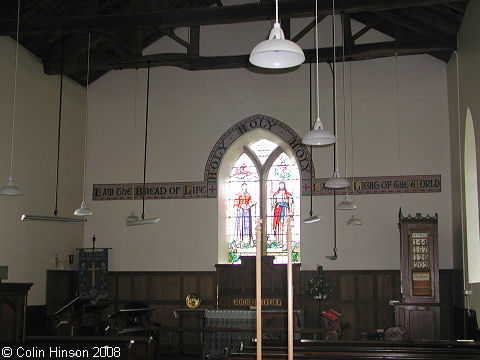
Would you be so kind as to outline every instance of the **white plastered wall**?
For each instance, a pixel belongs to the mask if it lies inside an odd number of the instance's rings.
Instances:
[[[465,203],[462,191],[463,172],[461,170],[464,158],[463,153],[459,153],[459,149],[464,149],[464,143],[465,121],[467,117],[467,109],[469,109],[472,117],[475,133],[477,148],[477,160],[480,156],[479,141],[480,117],[480,74],[478,67],[480,60],[480,1],[469,1],[458,36],[458,66],[459,96],[457,100],[457,56],[453,54],[448,65],[448,86],[450,118],[452,133],[451,141],[452,155],[452,183],[453,219],[453,236],[455,240],[461,260],[461,251],[462,237],[465,233],[462,229],[462,207]],[[466,287],[473,290],[473,295],[470,299],[475,310],[480,311],[480,284],[474,284]]]
[[[20,215],[24,213],[38,215],[53,215],[55,200],[55,180],[57,148],[59,85],[59,76],[48,76],[43,73],[43,65],[30,53],[20,46],[18,58],[18,69],[13,166],[13,179],[23,192],[22,196],[0,196],[0,265],[8,265],[8,282],[25,282],[34,284],[29,293],[28,301],[30,305],[45,304],[46,270],[55,268],[55,256],[68,261],[68,254],[75,254],[75,249],[82,244],[83,234],[83,226],[57,223],[20,223]],[[85,108],[85,89],[65,77],[64,82],[58,209],[60,216],[73,216],[73,212],[81,201],[83,161],[83,143]],[[0,37],[0,182],[3,186],[7,181],[9,173],[15,61],[15,41],[8,37]],[[67,261],[66,269],[71,268]]]
[[[354,134],[355,147],[353,159],[356,176],[442,174],[442,192],[427,194],[363,195],[356,198],[364,225],[360,227],[348,227],[344,225],[352,213],[339,211],[337,233],[339,257],[337,261],[326,260],[324,255],[330,255],[333,247],[333,197],[314,197],[314,211],[324,219],[319,223],[302,226],[301,255],[302,269],[312,269],[320,262],[327,269],[399,269],[399,256],[398,210],[401,205],[404,214],[439,214],[440,268],[452,268],[450,173],[449,129],[448,116],[446,64],[428,55],[398,57],[399,124],[397,121],[395,74],[395,58],[355,62],[352,66]],[[302,136],[309,127],[308,65],[304,64],[295,70],[281,74],[268,74],[242,69],[189,72],[178,68],[164,67],[151,69],[147,182],[203,181],[204,168],[210,151],[220,136],[235,123],[253,114],[265,114],[286,123]],[[89,201],[96,211],[85,227],[85,245],[90,245],[91,236],[96,235],[98,247],[112,247],[109,263],[111,270],[213,270],[217,260],[218,234],[217,199],[146,201],[146,217],[158,216],[162,219],[158,225],[126,228],[123,220],[132,211],[141,212],[141,201]],[[88,137],[87,197],[91,199],[92,184],[141,182],[143,174],[143,144],[145,104],[146,69],[110,72],[90,86],[90,123]],[[202,27],[200,47],[201,56],[216,54],[215,49],[225,46],[234,54],[246,54],[269,33],[271,23],[250,23],[218,27]],[[332,129],[332,80],[328,65],[320,64],[320,80],[321,116],[327,128]],[[333,171],[333,147],[313,150],[316,177],[330,177]],[[340,169],[344,172],[343,101],[342,96],[341,65],[338,65]],[[144,51],[153,54],[158,50],[181,51],[170,39],[163,39]],[[328,18],[321,23],[321,46],[330,46],[330,23]],[[292,34],[298,32],[310,19],[292,20]],[[361,41],[383,41],[386,37],[371,31]],[[313,40],[311,34],[300,41],[302,48],[312,48]],[[308,215],[309,199],[302,198],[302,219]],[[348,169],[351,176],[352,154],[348,153]],[[187,38],[186,32],[181,30],[177,33]],[[137,89],[137,103],[135,108],[135,89]]]

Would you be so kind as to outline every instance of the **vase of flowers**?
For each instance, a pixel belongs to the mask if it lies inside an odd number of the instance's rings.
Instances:
[[[317,265],[317,270],[313,277],[304,281],[303,286],[304,293],[308,294],[315,300],[322,301],[327,300],[328,296],[332,294],[332,290],[330,284],[327,274],[324,271],[322,265]]]

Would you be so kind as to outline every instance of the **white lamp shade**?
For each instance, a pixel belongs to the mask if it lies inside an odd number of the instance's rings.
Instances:
[[[134,211],[133,213],[132,211],[130,215],[126,217],[125,221],[127,222],[138,221],[139,219],[139,217],[135,215]]]
[[[21,195],[22,193],[20,189],[16,186],[13,183],[12,177],[11,179],[10,177],[6,185],[1,187],[0,190],[0,195],[5,195],[12,196]]]
[[[363,225],[363,221],[360,219],[356,217],[356,213],[355,212],[351,215],[353,216],[348,220],[346,225],[351,225],[349,226],[356,225]]]
[[[84,201],[82,201],[81,206],[81,207],[75,210],[74,215],[77,216],[89,216],[93,215],[93,210],[90,209],[86,207],[86,205]]]
[[[336,142],[336,138],[334,134],[327,130],[324,130],[323,124],[318,116],[315,122],[313,130],[310,131],[305,134],[302,139],[302,143],[309,145],[318,145],[316,146],[330,145]]]
[[[339,170],[338,169],[334,171],[333,178],[328,179],[325,183],[325,187],[328,188],[338,189],[351,187],[350,186],[350,182],[346,179],[340,176]]]
[[[353,210],[357,209],[357,205],[350,199],[349,194],[346,194],[344,200],[340,203],[338,204],[337,209],[340,210]]]
[[[317,215],[313,215],[311,216],[310,216],[304,220],[304,223],[307,224],[314,223],[320,221],[321,221],[321,217],[315,216]]]
[[[264,68],[280,69],[293,67],[302,64],[305,60],[305,56],[301,48],[294,42],[285,39],[283,31],[280,26],[280,24],[276,22],[270,33],[269,39],[263,41],[255,46],[250,55],[249,60],[253,65]]]

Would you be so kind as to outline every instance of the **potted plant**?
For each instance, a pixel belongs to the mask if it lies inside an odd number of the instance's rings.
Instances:
[[[327,300],[328,296],[332,294],[332,289],[327,275],[324,271],[322,265],[317,265],[317,271],[312,278],[305,280],[303,284],[304,293],[308,294],[314,299],[320,301]]]

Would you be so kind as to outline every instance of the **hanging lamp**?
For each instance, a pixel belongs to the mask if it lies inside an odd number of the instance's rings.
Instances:
[[[320,118],[319,103],[320,103],[319,96],[319,74],[318,67],[319,63],[318,48],[318,0],[316,0],[315,4],[316,8],[315,27],[315,39],[316,61],[316,108],[317,116],[316,120],[312,129],[304,135],[302,139],[302,143],[309,145],[321,146],[330,145],[335,143],[336,139],[335,135],[329,131],[324,129],[324,126]]]
[[[6,185],[2,186],[0,189],[0,195],[14,196],[22,194],[21,190],[14,184],[12,176],[13,162],[14,138],[16,108],[17,77],[18,65],[19,32],[20,6],[20,0],[18,0],[17,11],[17,21],[16,38],[15,61],[14,84],[13,102],[12,121],[11,139],[10,156],[10,165],[9,178]]]
[[[349,74],[350,90],[350,97],[351,101],[350,106],[351,107],[350,112],[351,129],[352,139],[351,143],[352,163],[352,183],[353,185],[352,190],[353,204],[355,199],[355,187],[354,158],[354,140],[353,133],[354,135],[353,118],[353,103],[352,84],[351,75],[352,71],[351,67],[353,66],[351,60],[349,64],[350,70]],[[353,225],[362,225],[363,221],[357,217],[356,213],[356,209],[353,210],[352,217],[347,221],[346,225],[352,226]]]
[[[343,41],[342,48],[343,66],[342,71],[343,69],[343,109],[344,131],[344,136],[345,166],[345,178],[348,179],[347,172],[348,166],[347,155],[346,118],[346,104],[345,89],[346,85],[345,76],[345,41]],[[337,210],[353,210],[357,209],[357,205],[351,200],[348,191],[348,187],[343,201],[337,205]],[[345,32],[344,30],[345,22],[344,13],[342,13],[342,36],[343,40]]]
[[[333,101],[334,123],[335,131],[338,131],[337,116],[337,106],[336,83],[336,60],[335,37],[336,33],[335,26],[335,1],[333,0],[332,3],[332,13],[333,55]],[[347,188],[351,185],[348,180],[342,177],[338,168],[338,147],[336,143],[334,147],[335,166],[335,170],[332,177],[326,181],[324,186],[327,188],[339,189],[343,188]]]
[[[135,145],[136,123],[136,118],[137,96],[138,69],[135,70],[135,71],[135,85],[134,108],[134,115],[133,134],[132,138],[133,136],[132,167],[132,200],[136,199],[135,198]],[[132,211],[130,215],[126,217],[125,221],[128,223],[129,222],[139,221],[139,217],[137,215],[136,216],[134,211]]]
[[[34,221],[55,222],[59,222],[77,224],[85,224],[87,219],[70,218],[62,217],[58,217],[58,198],[59,176],[60,148],[61,123],[62,115],[63,76],[64,70],[64,30],[62,33],[62,46],[61,65],[59,99],[58,125],[57,144],[57,155],[56,174],[55,207],[53,212],[54,216],[43,216],[31,215],[23,214],[20,219],[22,221]]]
[[[316,222],[321,221],[321,218],[313,214],[313,157],[313,148],[314,147],[310,146],[310,157],[311,155],[310,164],[310,208],[309,217],[304,220],[304,224],[308,224]],[[309,114],[309,123],[311,129],[312,127],[311,121],[312,117],[312,83],[311,79],[312,67],[310,60],[309,71],[309,103],[310,107]]]
[[[145,126],[144,147],[144,155],[143,178],[142,203],[142,215],[140,220],[132,212],[130,219],[127,216],[126,222],[126,226],[134,226],[139,225],[156,224],[161,220],[158,218],[153,218],[145,219],[145,201],[146,179],[146,168],[147,150],[148,128],[148,120],[149,100],[150,78],[150,62],[148,62],[147,75],[147,81],[146,104]]]
[[[278,17],[278,0],[275,1],[276,7],[276,20],[269,36],[269,39],[261,42],[255,46],[250,55],[249,60],[253,65],[264,68],[280,69],[293,67],[302,64],[305,60],[305,56],[301,48],[294,42],[286,39],[280,25]]]
[[[84,163],[83,186],[82,202],[80,208],[75,210],[74,215],[79,216],[89,216],[93,215],[93,210],[87,207],[85,201],[85,190],[86,172],[87,150],[87,143],[88,121],[88,94],[89,84],[90,62],[90,53],[91,37],[90,32],[88,36],[87,59],[87,63],[86,86],[86,111],[85,128]]]

